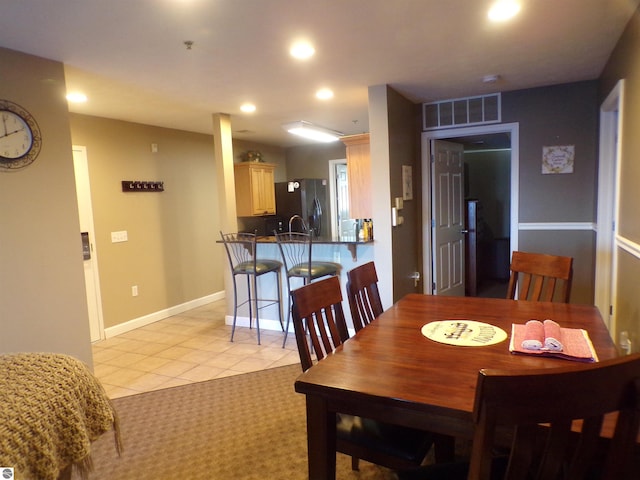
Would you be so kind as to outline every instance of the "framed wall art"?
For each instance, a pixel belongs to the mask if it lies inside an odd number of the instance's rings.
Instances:
[[[413,200],[413,187],[412,170],[412,166],[403,165],[402,170],[403,200]]]
[[[543,146],[542,159],[542,174],[564,174],[573,173],[575,154],[575,145],[565,145],[563,146]]]

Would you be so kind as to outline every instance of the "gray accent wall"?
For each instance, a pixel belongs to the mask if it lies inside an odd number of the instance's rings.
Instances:
[[[502,93],[503,119],[504,123],[519,122],[519,224],[544,224],[538,229],[519,229],[519,250],[570,256],[574,258],[574,279],[571,297],[571,303],[593,304],[595,276],[595,232],[597,191],[598,129],[598,85],[596,80]],[[569,174],[541,174],[542,146],[575,145],[574,172]],[[584,224],[578,230],[561,226],[568,224]],[[561,224],[557,228],[547,224]]]

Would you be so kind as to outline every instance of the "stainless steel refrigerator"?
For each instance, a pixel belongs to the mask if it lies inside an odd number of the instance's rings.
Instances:
[[[279,182],[275,184],[276,196],[276,214],[284,219],[284,231],[289,230],[289,221],[293,216],[298,215],[303,219],[307,231],[311,232],[314,237],[326,239],[330,237],[330,226],[329,197],[326,179],[297,179],[287,182]],[[296,219],[291,222],[291,231],[303,231],[302,222]]]

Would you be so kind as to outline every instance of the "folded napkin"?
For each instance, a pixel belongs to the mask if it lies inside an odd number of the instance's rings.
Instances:
[[[544,327],[543,323],[537,320],[531,320],[525,323],[525,336],[522,342],[522,348],[529,350],[541,350],[544,345],[545,336]]]
[[[560,325],[556,322],[552,320],[548,319],[543,322],[544,330],[544,346],[547,350],[552,351],[563,351],[563,345],[560,340],[561,336],[561,332]]]
[[[562,351],[563,346],[560,340],[561,337],[559,324],[549,319],[542,322],[535,320],[526,321],[524,339],[522,342],[522,348],[529,350]]]

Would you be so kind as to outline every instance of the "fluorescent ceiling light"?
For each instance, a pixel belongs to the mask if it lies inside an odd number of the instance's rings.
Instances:
[[[521,8],[520,2],[517,0],[496,0],[490,8],[488,15],[489,19],[496,22],[500,22],[508,20],[517,15]]]
[[[296,121],[283,124],[283,128],[290,133],[312,140],[320,142],[331,142],[339,140],[343,133],[317,126],[305,121]]]

